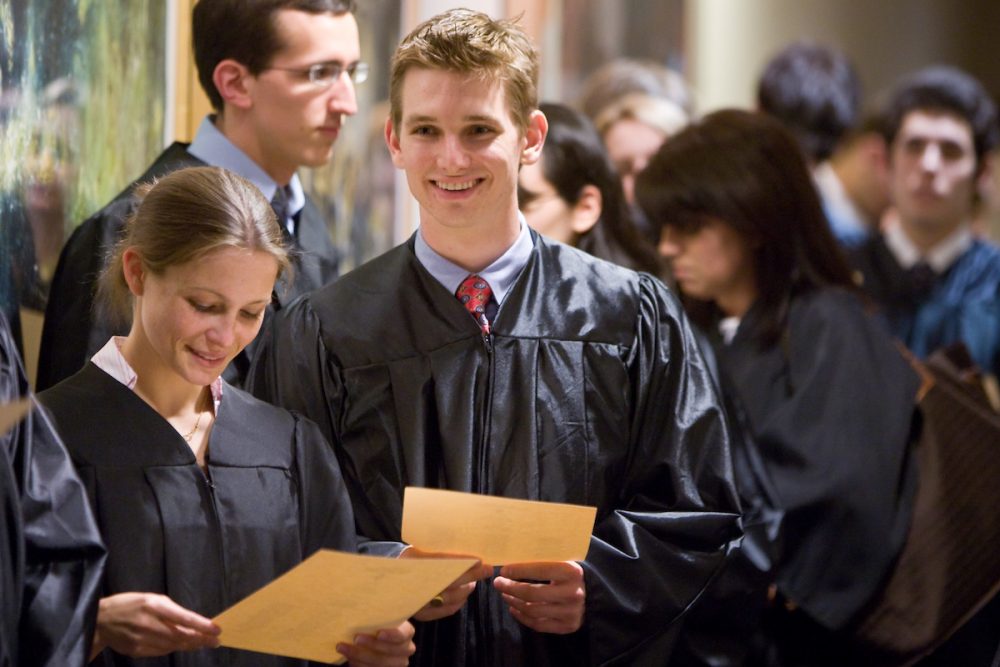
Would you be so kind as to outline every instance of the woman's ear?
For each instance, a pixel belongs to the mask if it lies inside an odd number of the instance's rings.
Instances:
[[[142,296],[144,287],[145,268],[141,257],[138,251],[133,248],[128,248],[123,252],[122,261],[122,268],[125,280],[133,296]]]
[[[587,184],[581,190],[576,203],[572,208],[571,219],[571,228],[575,234],[580,235],[587,233],[597,223],[601,216],[603,204],[600,190],[594,184]]]

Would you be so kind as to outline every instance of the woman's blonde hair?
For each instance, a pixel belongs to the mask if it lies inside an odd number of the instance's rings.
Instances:
[[[594,123],[603,138],[613,125],[622,120],[634,120],[657,130],[669,137],[679,132],[690,122],[690,118],[683,108],[670,100],[641,93],[631,93],[610,104],[597,114]]]
[[[137,186],[134,193],[140,204],[127,220],[123,237],[115,246],[108,264],[99,281],[98,301],[112,319],[122,323],[130,322],[132,298],[123,273],[123,254],[128,249],[135,249],[141,256],[145,269],[160,276],[169,267],[183,264],[223,248],[234,248],[265,252],[277,261],[279,276],[291,270],[290,262],[275,215],[269,203],[257,187],[242,177],[218,167],[192,167],[175,171],[152,182]]]

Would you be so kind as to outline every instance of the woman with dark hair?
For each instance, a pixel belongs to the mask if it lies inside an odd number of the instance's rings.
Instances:
[[[635,270],[658,274],[662,268],[654,250],[639,234],[631,218],[620,181],[595,128],[584,115],[560,104],[546,103],[539,106],[550,124],[540,162],[522,166],[518,184],[519,205],[529,225],[544,236],[579,248],[592,255]]]
[[[850,642],[851,624],[881,586],[905,540],[916,483],[916,470],[908,453],[918,379],[887,336],[868,316],[855,293],[846,264],[825,220],[807,168],[795,141],[776,121],[762,114],[731,110],[713,113],[667,141],[637,180],[637,199],[661,234],[660,252],[668,259],[688,310],[713,341],[723,385],[742,413],[764,467],[761,472],[774,496],[768,500],[781,515],[780,529],[773,540],[772,603],[765,614],[764,645],[756,659],[767,665],[851,664],[860,649]]]
[[[313,422],[262,402],[220,379],[223,369],[257,334],[278,277],[290,267],[281,232],[269,202],[251,182],[219,168],[199,167],[176,171],[136,191],[141,200],[101,281],[102,296],[132,321],[128,336],[112,338],[81,371],[38,395],[53,417],[87,490],[108,554],[91,655],[102,665],[277,666],[304,665],[304,661],[218,647],[219,628],[209,619],[277,577],[320,548],[357,550],[353,511],[334,453]],[[406,622],[336,648],[356,665],[405,665],[413,649],[413,626]],[[376,549],[391,553],[400,547],[383,543]]]

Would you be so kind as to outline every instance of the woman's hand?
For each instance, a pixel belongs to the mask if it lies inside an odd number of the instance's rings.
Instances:
[[[493,569],[492,565],[480,563],[469,569],[433,600],[418,611],[412,618],[419,621],[432,621],[447,617],[457,612],[465,603],[467,599],[475,589],[477,580],[492,577]],[[423,551],[414,547],[409,547],[400,554],[399,558],[476,558],[472,556],[456,554]]]
[[[522,624],[537,631],[556,634],[568,634],[576,631],[582,626],[585,609],[585,585],[583,568],[575,561],[566,562],[510,564],[503,567],[493,585],[502,595],[513,617]]]
[[[209,619],[182,607],[163,595],[148,593],[122,593],[103,598],[99,602],[97,625],[92,649],[91,660],[107,647],[128,657],[144,657],[161,656],[172,652],[219,647],[220,628]]]
[[[415,630],[410,622],[404,622],[395,628],[382,629],[373,635],[367,634],[360,634],[355,637],[353,644],[337,644],[337,650],[347,658],[352,667],[405,667],[409,663],[409,658],[415,651],[415,646],[412,640]]]

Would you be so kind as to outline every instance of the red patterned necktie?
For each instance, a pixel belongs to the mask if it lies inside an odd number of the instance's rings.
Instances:
[[[480,326],[485,336],[490,334],[490,325],[485,313],[492,294],[492,290],[486,281],[477,275],[469,275],[461,284],[456,292],[456,296]]]

